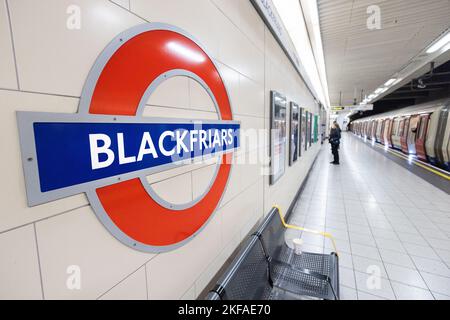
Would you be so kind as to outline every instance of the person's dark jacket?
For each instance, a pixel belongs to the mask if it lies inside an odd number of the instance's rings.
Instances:
[[[329,140],[330,144],[335,145],[339,145],[340,143],[341,136],[340,129],[336,128],[332,128],[330,132],[330,135]]]

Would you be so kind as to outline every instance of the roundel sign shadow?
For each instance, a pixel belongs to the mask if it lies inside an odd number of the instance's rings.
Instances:
[[[198,42],[185,32],[175,27],[163,24],[144,24],[128,30],[116,37],[99,56],[90,72],[82,93],[78,114],[23,112],[17,113],[28,202],[30,207],[84,192],[100,221],[120,241],[130,247],[141,251],[158,253],[172,250],[183,245],[197,235],[212,217],[225,191],[230,175],[232,154],[239,146],[240,123],[234,120],[227,90],[214,62]],[[219,121],[197,120],[186,120],[142,117],[148,98],[162,82],[174,76],[184,76],[194,79],[206,90],[214,103],[219,117]],[[220,157],[213,179],[206,192],[192,203],[181,206],[172,205],[159,198],[148,183],[146,177],[151,174],[169,169],[193,159],[205,159],[209,157]]]

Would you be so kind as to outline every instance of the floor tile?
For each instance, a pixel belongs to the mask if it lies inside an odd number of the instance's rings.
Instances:
[[[408,254],[405,254],[394,251],[382,249],[379,250],[381,256],[384,263],[389,263],[395,265],[397,265],[409,268],[415,268],[415,266],[411,258]]]
[[[399,239],[397,235],[394,231],[383,229],[375,228],[371,228],[373,236],[376,238],[374,239],[382,239],[399,241]]]
[[[428,289],[419,272],[415,270],[403,267],[390,264],[385,264],[386,270],[390,280],[416,287],[426,289]]]
[[[352,244],[354,243],[368,246],[373,247],[377,247],[377,245],[374,239],[370,234],[368,235],[364,235],[356,233],[350,232],[349,235],[350,239],[350,243]]]
[[[357,293],[358,292],[354,289],[343,286],[341,286],[340,289],[340,300],[349,300],[351,301],[358,300]]]
[[[363,292],[373,295],[391,300],[395,300],[396,298],[391,286],[390,281],[383,278],[375,278],[374,276],[370,276],[364,273],[356,272],[355,273],[356,279],[356,283],[358,292],[362,291]]]
[[[426,272],[432,274],[448,277],[450,277],[450,268],[444,263],[440,261],[418,257],[413,256],[411,257],[415,264],[418,270]]]
[[[348,269],[353,269],[353,262],[352,255],[347,253],[341,252],[339,254],[339,267],[350,268]]]
[[[450,250],[450,240],[435,239],[431,238],[427,240],[430,246],[436,249],[446,250]]]
[[[381,249],[389,250],[398,252],[402,253],[406,253],[406,251],[401,243],[397,240],[389,240],[385,239],[375,238],[376,243],[378,248]]]
[[[450,251],[448,250],[436,249],[435,251],[444,262],[450,267]]]
[[[428,246],[427,241],[419,234],[413,234],[401,232],[397,232],[397,234],[401,242],[414,244],[422,246]]]
[[[365,301],[370,301],[383,300],[387,300],[387,299],[380,297],[376,296],[360,291],[357,292],[358,296],[358,300]]]
[[[438,293],[432,292],[433,297],[434,295],[435,300],[449,301],[450,300],[450,296],[443,295]]]
[[[450,296],[450,278],[434,275],[425,272],[421,272],[421,274],[426,283],[431,291],[434,292],[445,295]]]
[[[410,255],[412,255],[420,257],[439,260],[439,257],[431,247],[420,246],[418,245],[407,243],[403,243],[404,246],[407,251]]]
[[[398,300],[434,300],[434,298],[430,291],[418,288],[395,282],[391,282],[392,287],[395,293]]]
[[[381,261],[381,257],[377,248],[372,247],[353,243],[351,243],[351,246],[352,254],[355,255],[372,259],[379,260]]]
[[[375,260],[357,256],[353,256],[353,261],[354,269],[357,271],[364,273],[370,274],[373,270],[374,267],[379,269],[379,271],[382,277],[388,279],[387,274],[385,270],[383,262],[379,260]]]
[[[347,287],[351,288],[356,289],[355,279],[354,270],[352,269],[344,268],[340,268],[339,272],[339,276],[340,284]]]

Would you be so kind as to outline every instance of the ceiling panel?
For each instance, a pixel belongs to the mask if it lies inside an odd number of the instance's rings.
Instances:
[[[352,104],[356,92],[356,99],[360,101],[361,89],[366,93],[372,92],[405,66],[444,31],[450,27],[450,0],[318,0],[318,6],[330,98],[332,105],[340,104],[340,91],[343,95],[342,104]],[[367,8],[371,5],[378,5],[381,10],[381,30],[368,30],[367,25]]]

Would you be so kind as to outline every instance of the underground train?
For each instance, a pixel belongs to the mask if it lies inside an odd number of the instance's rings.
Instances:
[[[384,145],[387,147],[399,150],[408,155],[415,155],[419,160],[431,163],[433,165],[441,168],[450,171],[450,99],[445,99],[417,105],[353,121],[350,125],[350,130],[354,133],[360,136]]]

